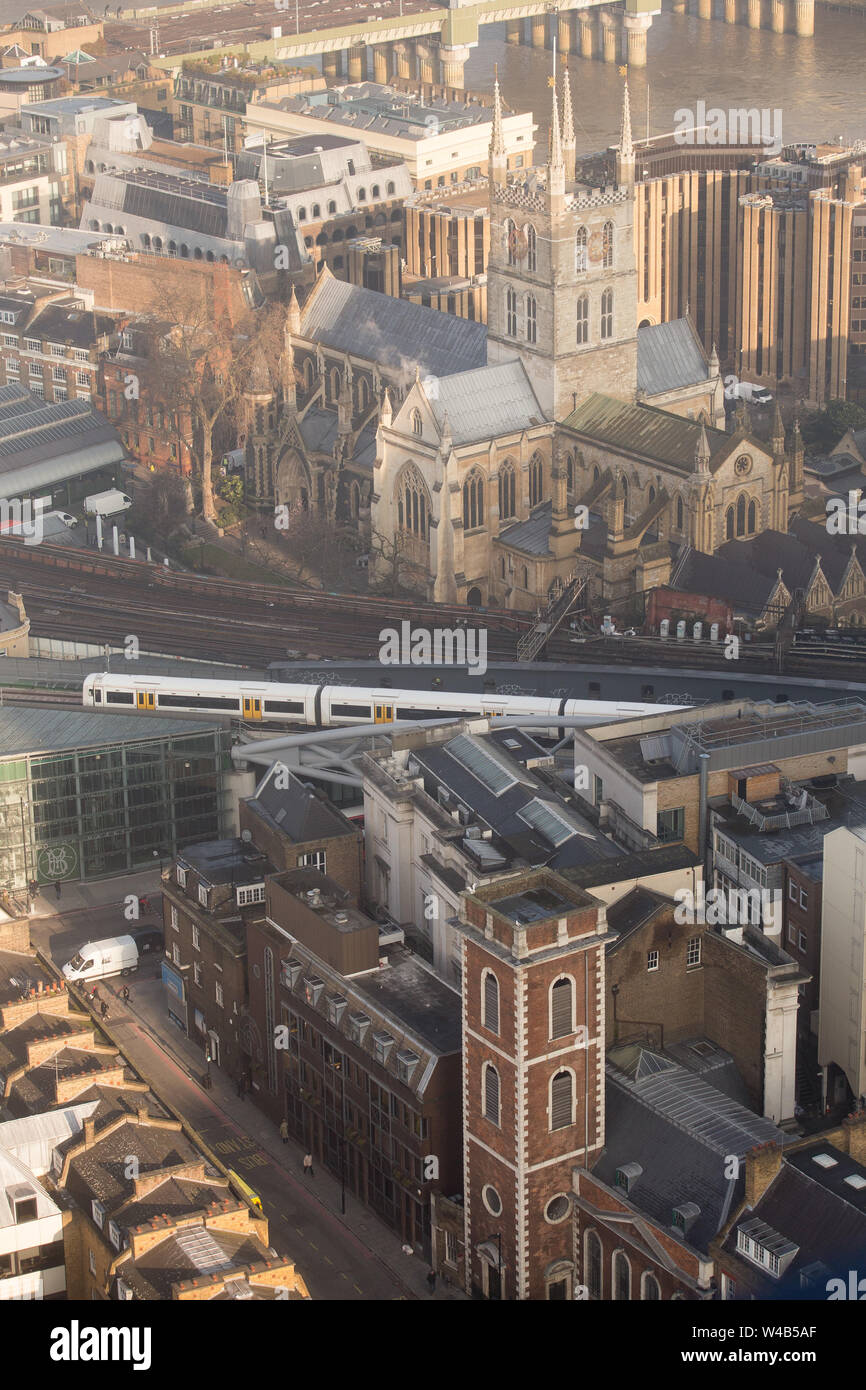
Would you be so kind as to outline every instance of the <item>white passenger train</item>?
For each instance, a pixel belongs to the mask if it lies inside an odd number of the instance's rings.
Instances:
[[[439,713],[455,716],[523,715],[544,717],[569,716],[591,724],[617,719],[670,712],[675,706],[646,703],[612,702],[506,695],[309,684],[289,684],[101,674],[88,676],[83,683],[83,704],[88,708],[131,713],[166,711],[178,713],[234,715],[248,722],[319,727],[432,719]]]

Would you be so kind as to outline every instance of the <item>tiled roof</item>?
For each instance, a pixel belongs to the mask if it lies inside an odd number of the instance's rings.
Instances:
[[[637,334],[637,386],[649,396],[707,380],[707,361],[688,318],[682,318],[671,322],[641,327]]]
[[[535,510],[527,520],[517,523],[500,533],[499,540],[505,545],[528,555],[545,556],[550,554],[549,538],[551,528],[552,502],[545,502]]]
[[[444,422],[446,414],[452,440],[455,445],[484,440],[517,432],[541,424],[545,418],[521,361],[515,361],[491,365],[445,377],[438,384],[438,392],[431,401],[432,409],[440,428]]]
[[[424,372],[441,378],[483,366],[486,361],[486,326],[337,280],[326,271],[321,276],[302,311],[301,338],[376,362],[381,366],[404,370],[407,375],[413,374],[416,364]]]
[[[596,392],[579,405],[562,423],[564,427],[615,449],[641,456],[688,473],[693,471],[701,426],[699,422],[686,419],[648,405],[636,405]],[[731,436],[707,426],[706,433],[711,455],[710,470],[715,471],[714,460],[720,460],[730,447]]]

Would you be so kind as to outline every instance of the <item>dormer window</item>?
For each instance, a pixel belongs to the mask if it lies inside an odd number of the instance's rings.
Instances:
[[[672,1216],[672,1224],[684,1233],[688,1231],[700,1214],[700,1209],[696,1204],[687,1202],[681,1204],[673,1209]]]
[[[38,1215],[37,1206],[37,1196],[33,1187],[27,1183],[7,1189],[7,1196],[14,1215],[14,1224],[21,1225],[36,1220]]]
[[[281,980],[283,985],[288,988],[293,989],[296,987],[302,971],[302,967],[299,962],[289,961],[281,961]]]
[[[408,1084],[411,1080],[420,1060],[418,1054],[408,1049],[400,1049],[397,1054],[396,1069],[399,1079]]]
[[[242,886],[236,889],[236,901],[238,906],[241,907],[257,903],[263,903],[265,900],[265,886],[263,882],[259,884]]]
[[[92,1212],[93,1220],[100,1230],[104,1230],[105,1218],[105,1208],[100,1202],[94,1199],[92,1202]]]
[[[395,1042],[395,1040],[390,1033],[383,1031],[376,1031],[373,1036],[373,1050],[376,1061],[383,1065],[387,1063],[390,1054]]]
[[[765,1270],[776,1279],[784,1272],[800,1248],[757,1218],[753,1218],[740,1225],[737,1230],[737,1252]]]
[[[350,1035],[353,1041],[358,1044],[363,1044],[371,1024],[371,1020],[369,1016],[364,1013],[357,1012],[351,1014],[349,1020],[349,1029]]]
[[[306,1002],[314,1007],[318,1005],[324,989],[324,981],[317,977],[306,977],[304,983],[304,991]]]
[[[113,1247],[119,1251],[123,1249],[123,1235],[118,1225],[113,1220],[109,1222],[109,1238]]]
[[[208,890],[206,886],[200,883],[198,886],[198,901],[202,906],[207,907],[208,905]]]
[[[639,1164],[635,1163],[628,1163],[617,1168],[615,1178],[615,1186],[622,1189],[627,1193],[631,1190],[634,1184],[641,1175],[643,1170]]]
[[[327,1013],[328,1021],[333,1024],[338,1025],[346,1009],[348,1001],[343,995],[330,995],[327,1000]]]
[[[185,888],[187,880],[187,869],[178,864],[176,867],[176,881],[180,887]]]

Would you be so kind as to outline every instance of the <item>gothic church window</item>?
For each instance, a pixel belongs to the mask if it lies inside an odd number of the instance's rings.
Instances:
[[[484,971],[482,1001],[484,1027],[494,1033],[499,1034],[499,984],[496,976],[491,970]]]
[[[568,493],[573,493],[574,489],[574,456],[569,452],[566,456],[566,481]]]
[[[733,506],[729,506],[726,511],[725,526],[725,539],[729,540],[734,538],[734,510]]]
[[[748,534],[754,534],[757,530],[757,509],[755,500],[750,500],[748,508]]]
[[[550,1039],[557,1039],[573,1033],[573,983],[569,977],[564,977],[555,981],[550,990]]]
[[[429,514],[429,504],[424,483],[416,469],[409,467],[404,470],[399,479],[396,490],[397,498],[398,526],[400,530],[416,536],[422,540],[428,540]]]
[[[480,473],[473,471],[464,483],[463,492],[463,511],[464,529],[469,530],[484,526],[484,482]]]
[[[676,505],[676,527],[678,531],[682,531],[684,527],[684,506],[682,497],[678,495]]]
[[[482,1094],[483,1111],[486,1118],[496,1125],[500,1125],[500,1081],[497,1069],[490,1063],[485,1063],[483,1070],[483,1081]]]
[[[537,340],[537,303],[534,296],[528,295],[526,301],[526,338],[529,343],[535,343]]]
[[[515,500],[516,491],[514,467],[507,461],[499,470],[499,509],[500,519],[506,519],[514,517],[516,513]]]
[[[527,252],[527,267],[530,272],[535,272],[537,268],[537,235],[534,225],[528,224],[525,229]]]
[[[609,288],[604,291],[601,298],[601,328],[600,335],[602,340],[610,340],[613,336],[613,290]]]
[[[563,1069],[554,1075],[550,1084],[550,1127],[551,1131],[563,1129],[573,1124],[573,1102],[574,1078],[570,1071]]]
[[[513,288],[509,287],[506,292],[506,333],[508,336],[515,337],[517,333],[517,295]]]
[[[741,536],[745,534],[746,526],[746,498],[741,494],[737,501],[736,508],[736,532],[737,536]]]
[[[585,345],[589,340],[589,303],[588,296],[582,295],[577,299],[576,312],[576,340],[578,345]]]
[[[419,437],[423,432],[423,424],[420,412],[416,409],[413,409],[411,416],[411,420],[412,432]]]
[[[508,265],[514,265],[517,263],[517,240],[515,236],[516,229],[514,221],[510,218],[505,220],[504,227],[504,233]]]
[[[530,508],[537,506],[543,499],[543,462],[540,455],[535,453],[530,460],[529,469],[529,502]]]
[[[614,260],[614,230],[613,223],[609,221],[604,224],[602,235],[602,260],[603,268],[607,269],[612,268]]]
[[[586,226],[581,226],[578,230],[576,235],[575,256],[575,269],[577,273],[585,272],[588,267],[588,235]]]
[[[613,1285],[613,1295],[616,1300],[626,1301],[630,1300],[631,1286],[631,1269],[628,1259],[622,1251],[618,1251],[614,1254],[612,1263]]]

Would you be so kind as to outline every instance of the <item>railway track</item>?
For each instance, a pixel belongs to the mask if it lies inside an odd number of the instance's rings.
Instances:
[[[81,708],[82,698],[80,689],[74,690],[48,690],[35,688],[0,686],[0,707],[20,705],[43,705],[51,707],[72,707]]]

